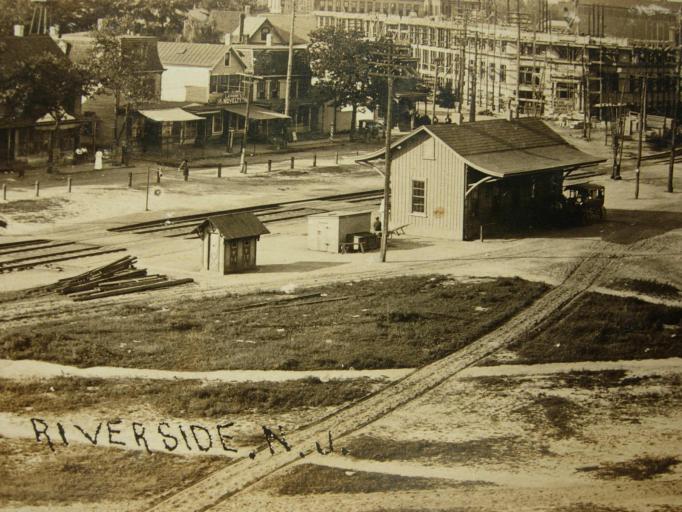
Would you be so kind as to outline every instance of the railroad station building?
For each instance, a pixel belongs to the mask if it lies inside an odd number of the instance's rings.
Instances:
[[[497,119],[461,124],[440,124],[423,126],[391,145],[392,156],[390,226],[407,226],[408,233],[424,236],[461,240],[478,238],[482,226],[490,234],[527,228],[543,218],[562,192],[564,178],[574,170],[595,165],[605,160],[582,152],[569,144],[538,118],[523,118],[516,120]],[[385,150],[380,150],[357,161],[368,164],[385,158]]]

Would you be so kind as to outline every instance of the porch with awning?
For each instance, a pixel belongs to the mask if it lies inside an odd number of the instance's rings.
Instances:
[[[279,119],[289,119],[289,116],[254,105],[249,105],[249,119],[257,121]],[[246,104],[237,104],[233,105],[222,106],[224,110],[241,116],[246,117]]]
[[[162,122],[177,122],[198,121],[202,121],[203,118],[179,108],[169,108],[165,109],[139,110],[139,113],[146,118],[152,121],[161,123]]]

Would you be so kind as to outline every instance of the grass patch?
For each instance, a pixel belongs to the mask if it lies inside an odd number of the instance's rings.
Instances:
[[[107,316],[76,316],[69,322],[50,322],[8,329],[0,335],[0,357],[15,359],[36,359],[81,366],[111,365],[125,367],[195,370],[240,369],[357,369],[418,367],[446,356],[492,330],[525,307],[546,290],[546,285],[517,279],[502,279],[471,283],[448,281],[444,276],[412,276],[371,281],[341,283],[304,291],[300,293],[325,293],[330,298],[345,298],[339,301],[311,304],[291,302],[285,307],[243,307],[279,299],[281,295],[261,294],[181,301],[169,308],[154,308],[139,306],[114,307]]]
[[[485,482],[452,482],[444,479],[412,477],[360,471],[348,471],[341,469],[310,464],[301,464],[296,466],[284,476],[273,481],[271,485],[279,495],[292,496],[329,493],[350,494],[419,490],[424,490],[479,485],[492,485]]]
[[[522,415],[526,420],[535,426],[535,431],[546,432],[548,436],[557,439],[564,439],[575,437],[579,432],[580,420],[585,412],[582,407],[570,399],[559,396],[543,394],[532,398],[530,402],[512,411],[513,413]]]
[[[629,461],[614,463],[603,464],[598,466],[591,466],[579,468],[578,471],[594,473],[597,478],[609,480],[619,478],[626,478],[639,481],[651,479],[659,475],[671,472],[672,468],[680,463],[679,459],[675,457],[656,457],[647,456],[635,458]]]
[[[114,380],[62,377],[30,382],[22,382],[0,379],[0,410],[21,414],[28,408],[36,412],[60,413],[98,406],[113,409],[132,407],[142,403],[150,405],[166,416],[186,416],[208,418],[218,418],[247,412],[268,413],[288,412],[294,409],[305,407],[323,407],[336,406],[357,400],[373,391],[379,385],[366,379],[323,382],[316,378],[275,383],[257,382],[235,383],[204,383],[200,381]]]
[[[515,343],[511,348],[518,356],[514,363],[529,364],[558,362],[625,360],[678,357],[682,357],[682,309],[647,303],[637,299],[616,297],[590,293],[578,301],[575,307],[543,331]]]
[[[69,215],[62,211],[64,206],[70,202],[68,199],[58,198],[40,198],[36,199],[11,201],[6,203],[0,204],[0,213],[9,216],[13,222],[53,222],[56,217],[64,217]]]
[[[621,278],[610,282],[607,286],[617,290],[632,291],[638,293],[665,298],[679,298],[680,294],[678,288],[672,284],[653,280]]]
[[[516,462],[525,458],[549,453],[546,446],[542,447],[526,442],[518,436],[510,436],[480,439],[460,442],[449,442],[429,440],[420,440],[416,441],[408,440],[399,441],[368,435],[362,435],[352,439],[347,445],[352,457],[379,461],[395,461],[399,460],[436,461],[440,463],[499,463]]]
[[[27,505],[63,504],[79,502],[91,503],[118,500],[147,500],[192,483],[227,464],[223,457],[182,457],[161,453],[148,454],[135,451],[91,447],[83,445],[72,445],[55,455],[40,444],[27,440],[13,440],[0,438],[0,458],[3,462],[0,466],[0,503],[16,502]]]

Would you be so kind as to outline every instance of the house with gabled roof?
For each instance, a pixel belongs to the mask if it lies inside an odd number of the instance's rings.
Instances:
[[[40,111],[22,112],[14,112],[0,101],[0,169],[19,169],[35,164],[43,163],[48,160],[50,141],[56,128],[53,116]],[[16,36],[0,36],[0,69],[2,74],[11,75],[21,63],[41,54],[49,54],[65,60],[67,59],[62,48],[48,35],[18,35]],[[73,102],[65,107],[66,113],[59,127],[60,133],[60,147],[56,150],[72,155],[79,138],[81,121],[80,98],[74,91]]]
[[[571,145],[538,118],[523,118],[514,120],[498,119],[461,124],[438,124],[422,126],[391,145],[392,164],[390,218],[389,229],[404,226],[409,234],[461,240],[477,238],[482,228],[488,232],[506,232],[510,230],[527,228],[547,216],[562,192],[564,178],[577,169],[596,165],[605,160],[585,153]],[[357,160],[362,164],[385,159],[385,150],[380,150]]]

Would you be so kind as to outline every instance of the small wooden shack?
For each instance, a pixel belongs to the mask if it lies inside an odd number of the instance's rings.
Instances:
[[[262,234],[269,234],[268,230],[254,214],[246,212],[209,217],[195,229],[202,240],[202,270],[215,271],[225,274],[241,272],[257,269],[257,244]]]
[[[371,211],[350,212],[344,211],[333,211],[312,215],[308,217],[308,249],[318,251],[337,253],[341,251],[342,244],[349,242],[349,237],[356,233],[365,233],[370,231],[371,227]]]

